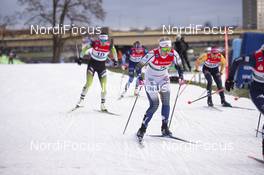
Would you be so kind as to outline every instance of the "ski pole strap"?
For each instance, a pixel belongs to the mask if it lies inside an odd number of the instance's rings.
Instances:
[[[205,98],[209,96],[209,94],[206,95],[192,101],[188,101],[188,104],[190,104]],[[221,89],[220,89],[212,93],[211,95],[213,95],[217,93],[223,92],[224,90],[224,88],[223,88]]]

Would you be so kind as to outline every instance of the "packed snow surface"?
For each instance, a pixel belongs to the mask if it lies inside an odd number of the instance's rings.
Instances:
[[[220,97],[214,94],[213,99],[216,109],[207,108],[205,99],[189,105],[187,101],[197,98],[206,90],[197,86],[189,85],[179,98],[174,114],[171,130],[175,136],[198,143],[190,144],[175,140],[163,138],[154,138],[147,135],[160,133],[161,122],[160,107],[149,124],[144,141],[145,148],[140,147],[135,138],[135,134],[141,124],[142,119],[149,104],[144,90],[142,90],[125,135],[122,134],[126,122],[135,99],[133,95],[134,83],[124,98],[119,100],[121,82],[123,87],[129,77],[108,71],[108,91],[106,105],[110,111],[121,116],[115,116],[98,112],[100,108],[100,85],[96,74],[93,84],[86,97],[84,107],[70,113],[69,112],[77,102],[85,81],[86,65],[79,66],[75,64],[40,64],[36,65],[0,65],[0,175],[53,175],[57,174],[74,175],[103,175],[107,174],[118,175],[195,175],[264,175],[264,166],[248,158],[248,154],[261,158],[261,137],[255,138],[255,132],[259,113],[249,99],[243,98],[235,101],[233,96],[226,96],[227,101],[233,105],[251,109],[225,108],[220,106]],[[178,84],[171,84],[171,109],[172,109],[178,88]]]

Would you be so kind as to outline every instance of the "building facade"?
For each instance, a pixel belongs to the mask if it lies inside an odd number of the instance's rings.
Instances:
[[[257,29],[264,29],[264,0],[257,0]]]
[[[243,28],[248,29],[264,29],[264,0],[243,0],[243,4],[242,2],[243,8],[242,7],[243,12]]]

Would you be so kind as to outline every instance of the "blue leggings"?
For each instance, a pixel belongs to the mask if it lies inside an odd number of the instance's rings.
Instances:
[[[263,89],[264,85],[263,83],[258,83],[260,82],[253,81],[250,86],[250,95],[253,102],[257,108],[262,114],[263,116],[264,114],[264,87]]]
[[[264,114],[264,90],[263,86],[264,87],[263,83],[258,83],[260,82],[253,81],[250,86],[250,95],[253,102],[257,108],[261,113],[263,116]],[[264,153],[264,124],[262,130],[263,146],[263,155]]]
[[[145,116],[143,120],[143,123],[147,128],[148,124],[152,118],[153,114],[157,111],[159,104],[159,93],[160,95],[161,100],[162,104],[162,108],[161,111],[162,119],[163,123],[167,123],[168,121],[170,110],[170,91],[158,92],[152,92],[150,93],[146,91],[149,102],[149,107],[146,112]]]

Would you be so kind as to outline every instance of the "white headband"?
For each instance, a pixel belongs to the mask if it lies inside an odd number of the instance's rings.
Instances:
[[[172,45],[171,40],[166,40],[164,41],[160,41],[159,44],[160,47],[171,47]]]
[[[108,35],[106,35],[102,34],[104,35],[99,35],[99,39],[102,40],[108,40]]]

